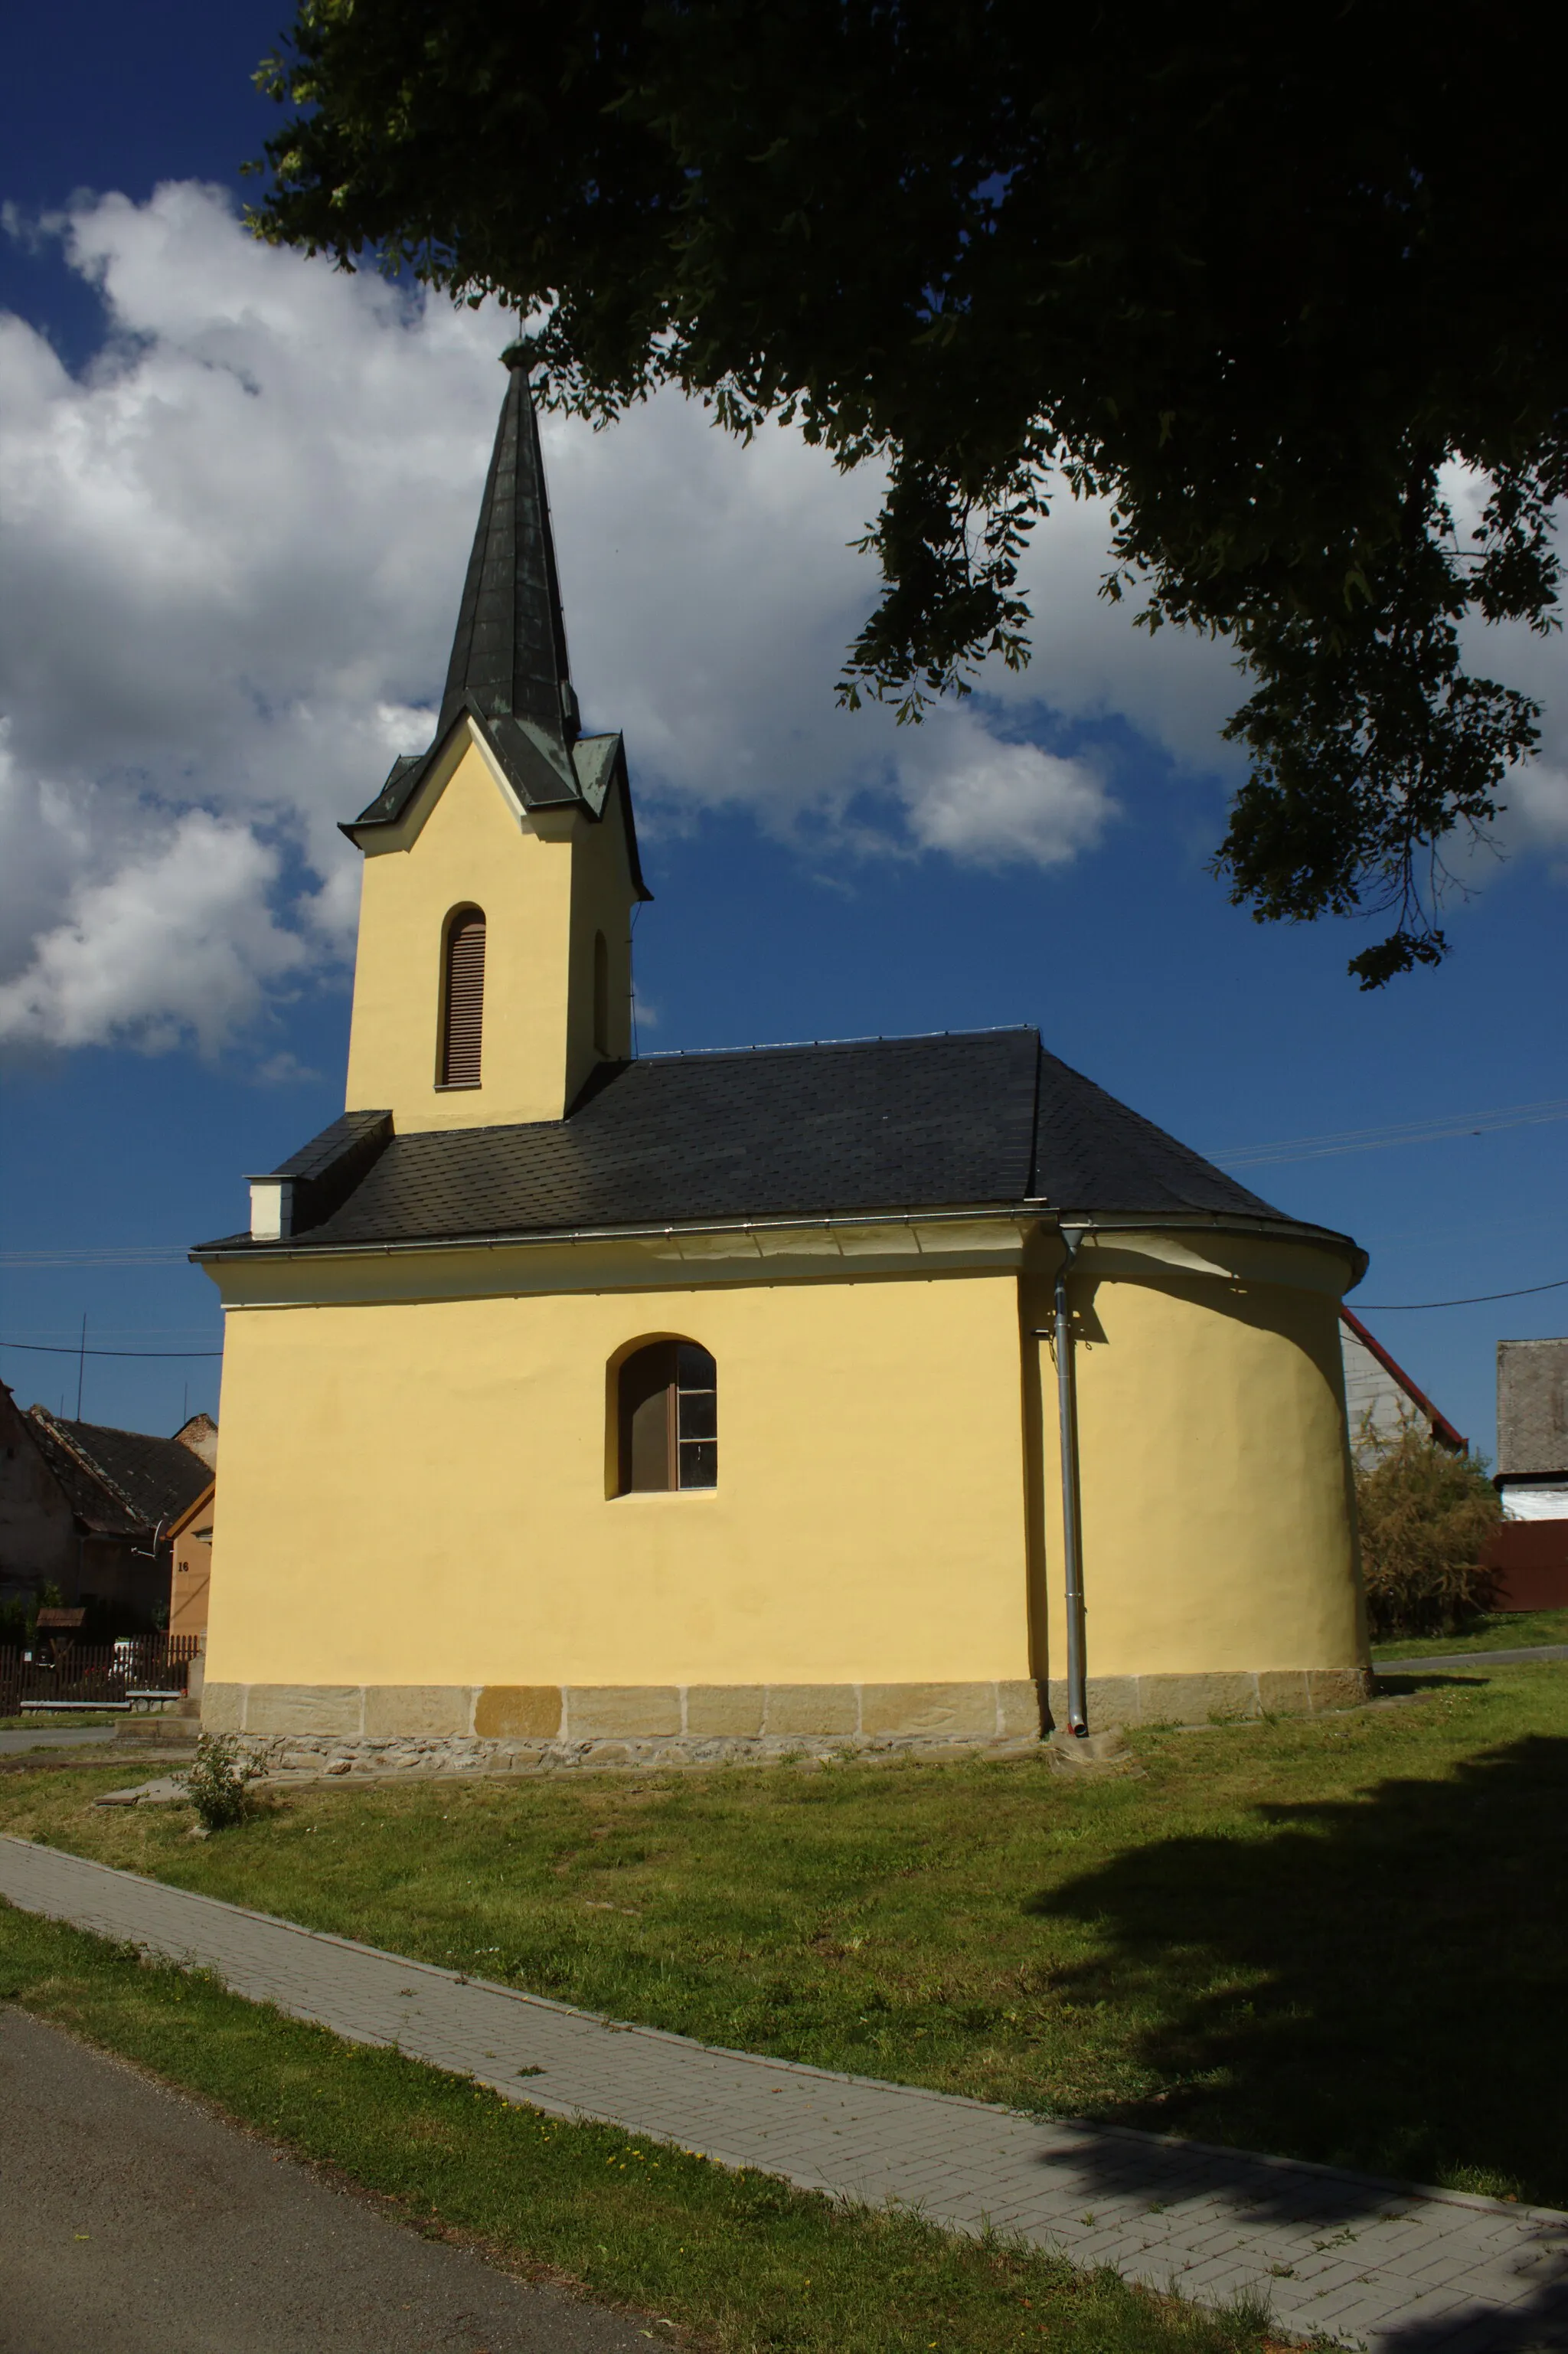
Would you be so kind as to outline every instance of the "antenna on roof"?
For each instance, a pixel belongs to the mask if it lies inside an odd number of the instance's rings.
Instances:
[[[85,1360],[85,1346],[88,1319],[85,1310],[82,1320],[79,1359],[79,1384],[76,1418],[79,1423],[81,1419]]]

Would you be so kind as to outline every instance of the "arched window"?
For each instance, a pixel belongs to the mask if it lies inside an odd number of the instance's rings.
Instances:
[[[449,1088],[477,1087],[481,1083],[485,945],[485,917],[480,908],[470,907],[456,909],[447,921],[443,959],[439,1086]]]
[[[596,1054],[602,1057],[609,1058],[609,965],[608,948],[604,934],[599,931],[595,936],[593,960],[593,1044]]]
[[[651,1343],[635,1352],[621,1366],[616,1386],[620,1493],[716,1487],[716,1363],[708,1352],[690,1341],[668,1340]]]

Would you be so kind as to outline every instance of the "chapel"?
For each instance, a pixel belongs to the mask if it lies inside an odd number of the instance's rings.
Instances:
[[[192,1253],[221,1291],[227,1323],[203,1725],[362,1756],[694,1757],[846,1744],[1013,1744],[1071,1729],[1342,1706],[1369,1689],[1338,1315],[1366,1259],[1347,1236],[1286,1216],[1054,1056],[1032,1027],[667,1055],[633,1052],[630,923],[645,888],[622,738],[584,729],[571,681],[536,422],[524,365],[514,355],[434,737],[344,829],[364,859],[344,1114],[250,1186],[250,1227]]]

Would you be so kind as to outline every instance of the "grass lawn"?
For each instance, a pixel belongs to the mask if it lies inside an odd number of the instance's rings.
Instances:
[[[949,2237],[915,2220],[835,2209],[829,2201],[607,2128],[558,2123],[390,2052],[356,2047],[228,1995],[208,1978],[142,1965],[127,1951],[0,1906],[0,1994],[207,2098],[273,2140],[391,2200],[394,2211],[432,2234],[457,2239],[518,2270],[577,2283],[602,2301],[630,2304],[678,2327],[649,2337],[747,2354],[1261,2354],[1263,2317],[1238,2310],[1221,2315],[1129,2288],[1109,2273],[1082,2274],[1044,2254]]]
[[[731,2045],[1012,2103],[1568,2207],[1568,2156],[1555,2087],[1567,2081],[1568,1670],[1547,1664],[1433,1679],[1410,1703],[1324,1718],[1133,1736],[1148,1778],[1081,1784],[1053,1778],[1040,1760],[905,1763],[299,1791],[245,1829],[191,1844],[185,1810],[95,1811],[88,1801],[126,1767],[7,1775],[0,1784],[0,1824],[154,1876],[598,2009]]]
[[[1490,1613],[1483,1615],[1453,1635],[1392,1640],[1373,1647],[1372,1660],[1426,1657],[1538,1646],[1568,1644],[1568,1609],[1522,1613]]]

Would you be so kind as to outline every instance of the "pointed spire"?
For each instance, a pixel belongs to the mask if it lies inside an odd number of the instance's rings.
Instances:
[[[442,735],[467,703],[490,719],[512,717],[533,724],[564,756],[579,733],[577,701],[571,684],[537,421],[528,387],[528,355],[525,346],[514,345],[503,355],[510,374],[471,552],[437,732]]]
[[[516,344],[502,355],[511,372],[482,503],[435,737],[426,753],[398,756],[376,798],[341,831],[362,847],[368,831],[398,824],[433,773],[460,724],[475,726],[525,811],[578,806],[599,820],[618,778],[628,830],[632,822],[622,744],[618,733],[584,736],[570,674],[537,423],[529,390],[527,347]],[[638,895],[647,897],[631,835],[630,858]]]

